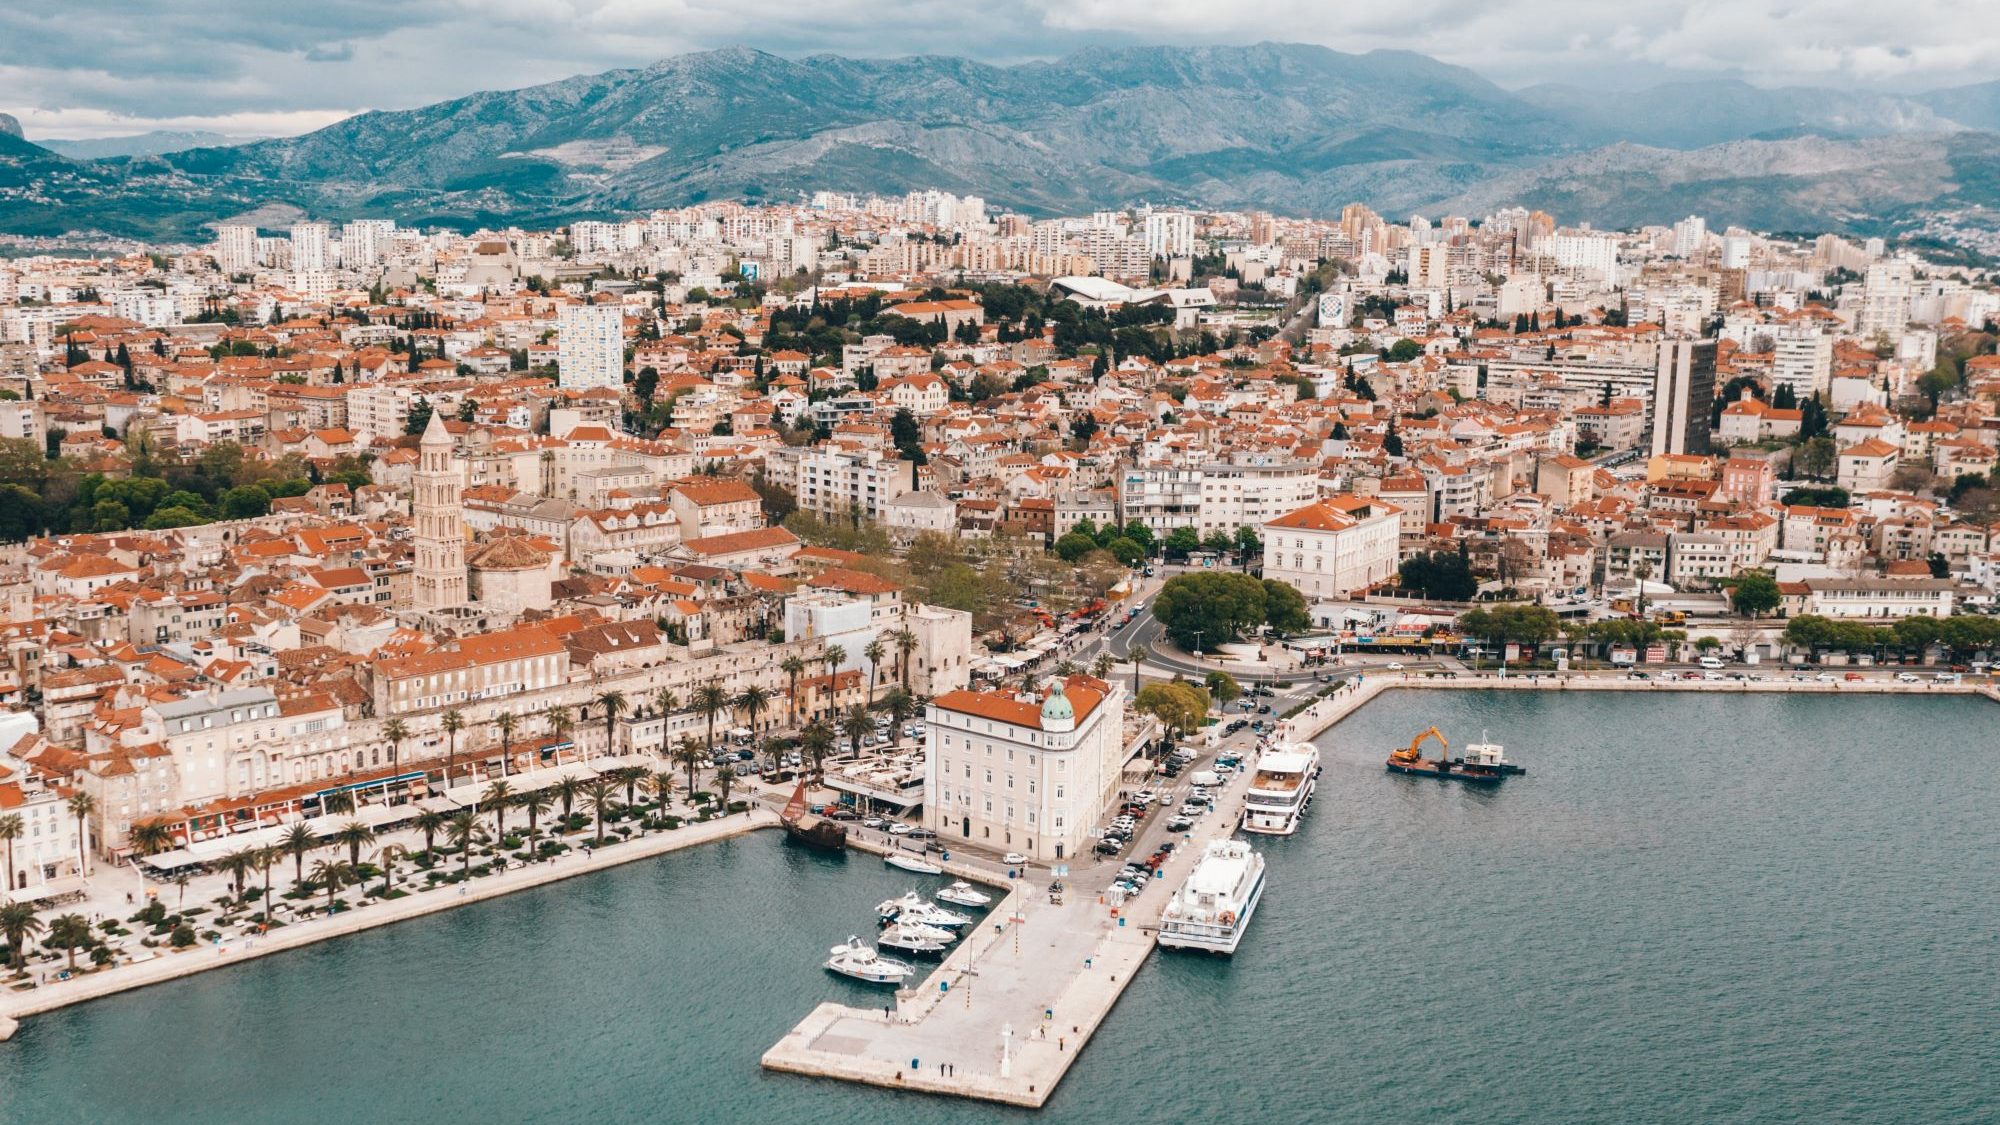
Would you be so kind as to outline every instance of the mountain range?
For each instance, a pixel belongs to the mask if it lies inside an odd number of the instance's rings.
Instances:
[[[940,187],[1034,214],[1075,213],[1141,201],[1324,216],[1355,200],[1387,213],[1468,213],[1514,203],[1549,210],[1563,220],[1619,227],[1704,213],[1714,226],[1894,233],[1924,212],[2000,205],[2000,82],[1911,96],[1693,81],[1620,95],[1545,84],[1510,93],[1469,70],[1404,51],[1347,54],[1309,45],[1263,44],[1245,47],[1091,49],[1053,61],[999,67],[947,56],[863,59],[824,55],[793,59],[740,48],[681,55],[654,64],[401,110],[365,113],[304,135],[235,145],[77,160],[0,129],[0,230],[40,235],[85,230],[151,237],[199,238],[212,221],[249,214],[272,226],[299,214],[335,219],[366,214],[461,228],[548,224],[718,199],[779,200],[817,189],[888,193]]]

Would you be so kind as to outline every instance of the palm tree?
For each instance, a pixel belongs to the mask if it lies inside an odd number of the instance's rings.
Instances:
[[[327,910],[330,915],[335,909],[335,896],[340,888],[357,881],[357,873],[353,864],[336,858],[316,861],[313,871],[313,882],[324,889],[328,897]]]
[[[9,904],[0,907],[0,937],[4,937],[12,952],[13,965],[17,971],[25,967],[27,942],[44,931],[44,924],[35,914],[34,908],[28,904]]]
[[[456,746],[456,735],[464,728],[465,722],[463,714],[456,708],[445,711],[441,720],[441,726],[448,738],[448,756],[444,774],[445,787],[450,788],[452,772],[455,766]]]
[[[617,719],[627,708],[626,698],[621,691],[613,690],[598,695],[597,702],[603,707],[607,741],[606,755],[616,756],[615,736]]]
[[[607,776],[615,781],[623,783],[625,787],[625,803],[629,806],[637,803],[636,789],[638,785],[648,772],[644,767],[622,767],[609,772]]]
[[[746,716],[749,729],[756,732],[759,714],[770,707],[770,693],[757,684],[751,684],[735,699],[735,704]]]
[[[272,870],[282,855],[282,850],[274,845],[252,849],[253,864],[262,872],[264,885],[263,892],[263,916],[267,925],[270,920],[272,906],[271,902],[272,892],[271,878]]]
[[[862,738],[873,730],[873,725],[864,706],[856,704],[847,711],[841,722],[841,732],[849,739],[851,753],[857,756],[860,754]]]
[[[394,864],[400,860],[409,857],[409,849],[402,845],[391,843],[380,849],[377,854],[376,861],[382,867],[383,878],[382,895],[386,898],[391,888]]]
[[[549,707],[542,713],[551,739],[556,742],[562,742],[573,725],[573,719],[567,706],[557,704]]]
[[[229,853],[218,862],[218,866],[230,875],[231,894],[241,899],[245,891],[247,874],[256,864],[256,849],[247,848]]]
[[[502,774],[506,774],[511,754],[511,746],[519,720],[511,711],[503,711],[493,719],[493,724],[499,733],[502,753]]]
[[[1074,661],[1064,659],[1058,663],[1055,669],[1056,675],[1065,679],[1078,673],[1080,669]]]
[[[349,848],[349,865],[358,868],[361,847],[372,845],[376,839],[376,833],[371,827],[358,821],[349,821],[341,826],[334,834],[333,839],[336,844],[344,844]]]
[[[906,691],[899,686],[886,693],[884,703],[891,719],[892,727],[900,731],[907,718],[912,714],[915,706],[914,698]]]
[[[725,764],[716,768],[715,782],[718,798],[717,807],[726,813],[730,792],[735,781],[734,764]]]
[[[707,748],[712,756],[714,748],[714,729],[716,715],[728,708],[730,701],[728,693],[714,680],[696,690],[694,701],[694,709],[702,713],[706,719],[707,733]]]
[[[873,701],[880,663],[888,651],[880,639],[872,639],[863,649],[863,656],[869,663],[869,685],[867,699]]]
[[[505,825],[505,817],[513,795],[512,786],[505,780],[494,780],[481,795],[480,803],[493,809],[496,819],[495,836],[502,839],[506,838]]]
[[[696,771],[699,766],[710,758],[691,738],[684,737],[676,744],[676,750],[673,756],[676,761],[685,767],[687,779],[687,791],[691,798],[696,786]]]
[[[79,832],[79,874],[88,875],[88,858],[89,832],[88,819],[97,809],[96,799],[86,792],[79,791],[70,797],[66,803],[69,812],[76,818]]]
[[[134,823],[128,831],[128,841],[140,856],[149,856],[168,850],[173,846],[174,838],[169,823],[163,817]],[[0,820],[0,838],[5,836],[5,822]]]
[[[823,761],[834,744],[835,738],[832,730],[823,722],[816,721],[806,727],[801,736],[801,743],[812,763],[814,775],[823,778]]]
[[[448,820],[444,814],[435,810],[427,809],[420,812],[413,820],[413,826],[423,833],[425,846],[424,850],[427,855],[433,852],[436,835],[447,826]]]
[[[679,699],[670,688],[662,687],[655,692],[653,700],[655,708],[659,716],[663,719],[679,708]]]
[[[614,794],[610,780],[606,778],[600,777],[591,781],[586,788],[585,804],[593,813],[595,820],[595,834],[596,846],[601,847],[603,842],[605,815],[615,807]]]
[[[392,718],[385,723],[382,733],[384,738],[388,740],[391,748],[391,765],[393,771],[399,772],[400,743],[409,736],[408,728],[399,718]]]
[[[780,667],[788,679],[790,720],[794,726],[799,722],[798,694],[799,678],[808,665],[798,653],[792,653],[781,662]]]
[[[565,821],[572,815],[574,804],[583,791],[583,782],[575,776],[565,776],[557,782],[553,789],[554,793],[562,808],[562,816]]]
[[[23,819],[19,814],[11,814],[0,817],[0,840],[4,840],[6,847],[5,890],[10,891],[16,889],[14,861],[14,841],[22,837],[25,831]],[[135,824],[132,834],[132,841],[135,847],[140,847],[137,837],[138,826]],[[153,854],[142,850],[141,854]]]
[[[919,642],[915,634],[909,628],[905,627],[889,635],[890,639],[898,651],[899,657],[898,663],[900,680],[905,691],[910,690],[910,658]]]
[[[651,774],[647,781],[647,786],[651,794],[658,803],[663,814],[669,802],[674,776],[671,770],[663,770]]]
[[[353,813],[355,809],[355,798],[351,791],[344,790],[327,794],[321,800],[321,813],[328,816]]]
[[[70,913],[56,917],[48,928],[48,936],[51,941],[66,952],[68,969],[72,971],[76,968],[76,950],[80,947],[86,947],[91,943],[93,936],[89,921],[81,915]]]
[[[819,660],[827,665],[827,675],[829,682],[829,693],[834,688],[833,678],[840,664],[844,663],[847,655],[845,649],[837,644],[830,644],[821,650]]]
[[[528,836],[531,841],[538,836],[538,817],[552,806],[552,801],[545,791],[537,790],[516,795],[512,800],[513,804],[527,813],[529,823]]]
[[[1106,679],[1116,666],[1117,661],[1110,653],[1106,652],[1100,654],[1094,661],[1092,667],[1092,674],[1099,679]]]
[[[184,870],[176,873],[172,878],[172,882],[178,889],[177,907],[184,906],[186,889],[190,881],[190,874]]]
[[[463,809],[451,815],[447,823],[447,839],[452,845],[462,850],[463,877],[468,878],[472,848],[485,841],[486,835],[482,822],[476,813],[469,809]]]
[[[304,881],[304,872],[303,861],[306,855],[317,848],[317,841],[311,829],[304,822],[293,824],[281,837],[278,846],[282,851],[291,855],[295,862],[295,886]]]

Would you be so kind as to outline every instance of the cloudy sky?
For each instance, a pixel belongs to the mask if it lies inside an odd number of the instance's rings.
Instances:
[[[0,110],[20,118],[28,137],[108,137],[162,128],[264,135],[303,132],[364,109],[410,107],[484,89],[525,86],[574,74],[642,64],[680,52],[738,43],[783,54],[956,54],[1005,63],[1101,44],[1303,41],[1345,50],[1411,49],[1466,66],[1509,88],[1547,80],[1624,88],[1687,77],[1734,76],[1765,85],[1802,84],[1914,89],[1988,80],[2000,45],[1993,0],[975,0],[329,0],[273,5],[267,0],[61,0],[57,3],[0,5]]]

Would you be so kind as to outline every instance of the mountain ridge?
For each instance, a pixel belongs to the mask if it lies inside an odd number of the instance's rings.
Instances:
[[[363,113],[301,136],[81,162],[25,142],[0,147],[0,228],[35,234],[87,228],[157,237],[199,237],[205,224],[262,207],[285,206],[332,219],[380,213],[407,223],[459,227],[556,223],[724,198],[786,199],[814,189],[888,193],[931,187],[984,195],[996,205],[1035,214],[1073,213],[1143,201],[1326,215],[1355,200],[1390,214],[1515,203],[1552,209],[1566,222],[1665,222],[1694,210],[1718,222],[1769,228],[1804,226],[1867,226],[1871,208],[1900,221],[1924,208],[2000,202],[1990,143],[1944,110],[2000,124],[2000,83],[1937,93],[1937,106],[1921,99],[1820,91],[1760,92],[1723,81],[1673,84],[1674,95],[1605,101],[1552,85],[1508,92],[1472,71],[1404,50],[1349,54],[1309,45],[1268,43],[1245,47],[1098,47],[1058,59],[1000,66],[947,55],[860,59],[827,53],[790,58],[741,47],[673,56],[653,63],[509,90],[481,91],[414,109]]]

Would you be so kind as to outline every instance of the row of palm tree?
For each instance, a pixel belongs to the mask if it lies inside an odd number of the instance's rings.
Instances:
[[[79,791],[65,801],[66,810],[77,820],[79,856],[79,873],[88,874],[89,819],[97,809],[96,799],[89,794]],[[17,883],[14,854],[15,841],[24,837],[26,831],[25,822],[21,814],[8,814],[0,817],[0,842],[4,842],[6,858],[4,890],[11,891],[26,885],[25,879]]]
[[[12,950],[11,965],[17,972],[26,966],[26,945],[36,937],[46,935],[48,939],[66,952],[68,967],[73,971],[76,965],[76,950],[91,944],[93,936],[88,919],[74,913],[61,915],[46,924],[41,920],[31,904],[10,904],[0,907],[0,939],[4,939]]]

